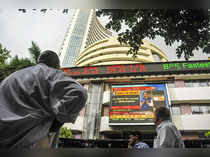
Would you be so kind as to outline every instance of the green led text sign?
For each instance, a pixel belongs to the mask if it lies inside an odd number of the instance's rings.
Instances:
[[[210,68],[210,61],[208,62],[198,62],[192,63],[188,62],[180,63],[166,63],[162,65],[163,70],[173,70],[171,69],[178,70],[185,70],[189,69],[190,70],[197,69],[201,69]]]

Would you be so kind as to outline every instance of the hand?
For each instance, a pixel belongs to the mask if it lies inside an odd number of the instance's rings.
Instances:
[[[132,146],[130,145],[128,145],[128,149],[132,149]]]

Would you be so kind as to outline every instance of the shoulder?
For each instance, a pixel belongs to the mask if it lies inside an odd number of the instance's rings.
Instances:
[[[67,76],[66,73],[59,69],[52,68],[42,63],[36,65],[36,69],[40,71],[42,73],[44,73],[44,75],[46,78],[46,79],[51,81],[56,80],[67,78],[65,77]]]
[[[161,134],[164,138],[166,135],[172,137],[174,136],[174,132],[178,131],[177,130],[174,124],[170,122],[166,123],[165,123],[159,128],[158,133],[161,137]]]
[[[150,148],[149,147],[146,143],[142,142],[140,142],[138,143],[134,146],[136,149],[146,148]]]
[[[175,125],[171,122],[167,120],[168,121],[163,121],[160,125],[159,127],[162,128],[169,128]]]

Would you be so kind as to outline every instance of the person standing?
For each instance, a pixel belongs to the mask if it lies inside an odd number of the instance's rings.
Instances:
[[[57,132],[64,123],[69,122],[74,123],[80,111],[85,105],[87,98],[87,91],[76,81],[66,75],[63,71],[59,70],[60,64],[59,58],[55,52],[46,49],[38,58],[38,64],[15,72],[2,81],[0,85],[0,148],[33,148],[41,143],[46,146],[47,141],[54,142],[46,139],[49,135],[50,138],[52,132]]]
[[[157,137],[155,138],[153,148],[185,148],[184,142],[182,141],[182,137],[180,132],[172,122],[170,122],[170,112],[168,108],[164,107],[160,107],[156,109],[154,113],[154,122],[156,126]]]
[[[129,144],[128,142],[128,148],[131,149],[137,150],[140,149],[145,149],[150,147],[145,143],[141,141],[143,140],[142,137],[141,133],[137,131],[138,132],[134,132],[131,136],[130,134]]]

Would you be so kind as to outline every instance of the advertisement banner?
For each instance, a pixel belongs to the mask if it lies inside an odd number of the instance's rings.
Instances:
[[[168,107],[168,97],[166,88],[165,84],[138,84],[134,85],[112,85],[111,90],[111,102],[109,116],[109,124],[111,125],[115,125],[120,124],[118,125],[131,124],[140,125],[149,124],[153,125],[153,112],[156,108],[160,106],[164,106]]]

